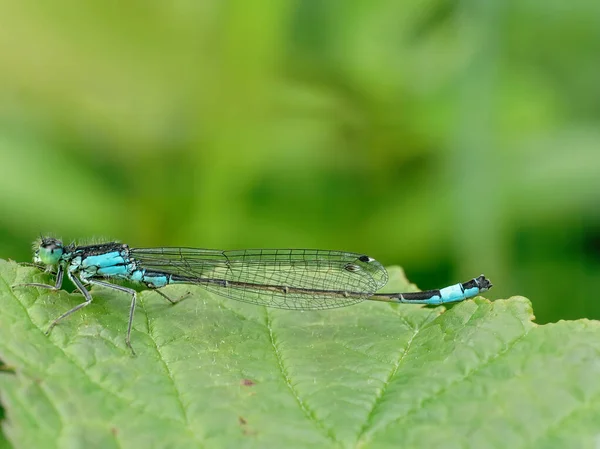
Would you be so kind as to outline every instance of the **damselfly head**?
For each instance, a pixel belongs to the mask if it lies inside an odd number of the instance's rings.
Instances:
[[[62,256],[64,252],[63,244],[61,240],[50,237],[42,237],[34,243],[34,255],[33,259],[34,263],[41,263],[47,265],[56,265]]]

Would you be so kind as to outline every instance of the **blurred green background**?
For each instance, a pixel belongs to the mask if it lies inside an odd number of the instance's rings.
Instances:
[[[104,236],[137,246],[178,245],[225,248],[264,247],[319,247],[368,253],[387,265],[400,264],[421,288],[439,287],[485,273],[495,282],[489,298],[525,295],[532,299],[538,322],[581,317],[600,318],[600,117],[600,1],[543,2],[527,0],[450,2],[443,0],[407,1],[371,0],[107,2],[0,0],[0,257],[30,261],[30,242],[40,233],[51,232],[68,240]]]

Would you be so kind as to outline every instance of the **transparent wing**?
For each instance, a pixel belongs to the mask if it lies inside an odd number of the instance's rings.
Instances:
[[[145,269],[173,275],[173,281],[198,284],[217,294],[241,301],[273,307],[304,310],[334,308],[357,303],[369,297],[386,284],[388,277],[386,270],[379,262],[365,255],[338,251],[298,249],[256,249],[232,251],[210,250],[190,248],[149,248],[130,250],[130,255]]]

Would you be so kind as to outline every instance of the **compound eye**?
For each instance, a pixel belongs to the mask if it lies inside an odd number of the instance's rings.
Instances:
[[[36,253],[36,255],[40,260],[43,263],[47,265],[54,265],[58,263],[63,254],[63,250],[62,246],[60,242],[53,239],[49,240],[46,240],[41,243]]]
[[[48,250],[52,253],[53,253],[55,249],[61,249],[62,247],[62,242],[59,241],[55,239],[46,239],[41,242],[40,247],[41,248],[47,250]]]

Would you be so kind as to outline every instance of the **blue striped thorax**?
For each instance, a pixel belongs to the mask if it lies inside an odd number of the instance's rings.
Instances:
[[[113,276],[125,278],[129,278],[136,269],[136,263],[129,258],[129,249],[127,245],[114,242],[96,245],[82,246],[69,245],[65,247],[60,240],[52,238],[42,238],[37,244],[34,254],[34,262],[51,266],[60,265],[69,272],[73,273],[77,272],[82,279],[87,279],[95,277],[108,277]]]

